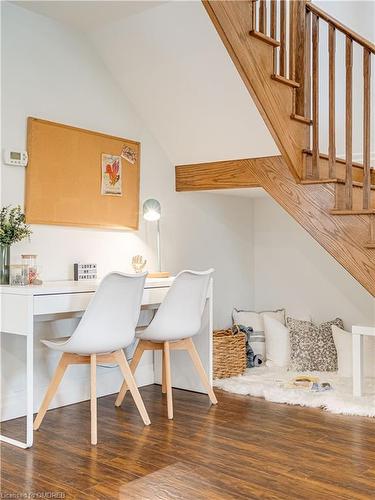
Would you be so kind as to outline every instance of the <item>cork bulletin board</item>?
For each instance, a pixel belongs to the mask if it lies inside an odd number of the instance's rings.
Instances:
[[[76,226],[82,227],[124,229],[138,229],[139,209],[140,157],[140,143],[135,141],[39,119],[28,117],[28,146],[29,161],[26,171],[26,219],[28,223]]]

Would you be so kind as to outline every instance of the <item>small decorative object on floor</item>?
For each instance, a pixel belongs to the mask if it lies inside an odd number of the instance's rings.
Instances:
[[[236,329],[228,329],[226,330],[218,330],[213,333],[213,379],[219,379],[242,375],[246,368],[246,334]]]
[[[147,260],[142,258],[144,257],[140,255],[136,255],[132,257],[132,266],[135,272],[135,273],[139,273],[143,272],[144,269],[147,262]]]
[[[87,264],[75,263],[74,266],[74,281],[78,281],[85,280],[83,281],[93,280],[97,279],[97,264]]]
[[[21,241],[26,238],[29,238],[32,233],[31,229],[25,222],[25,216],[22,212],[20,206],[10,208],[10,206],[6,206],[1,209],[0,216],[0,285],[9,284],[10,274],[10,246],[15,243]]]
[[[286,388],[293,389],[299,389],[316,392],[323,392],[327,391],[332,390],[332,385],[328,382],[320,382],[319,377],[315,376],[307,375],[301,375],[295,377],[283,386]]]

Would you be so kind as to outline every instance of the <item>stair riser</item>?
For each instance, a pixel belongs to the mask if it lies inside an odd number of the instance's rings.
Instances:
[[[346,206],[346,201],[347,197],[345,184],[335,184],[335,208],[339,210],[344,210],[349,207]],[[351,208],[354,210],[359,210],[363,209],[363,187],[353,186],[353,204]],[[375,190],[371,190],[371,204],[369,208],[375,209]]]
[[[319,178],[329,178],[329,165],[328,160],[320,157],[319,172]],[[353,177],[353,181],[363,182],[363,168],[357,166],[353,166],[352,169]],[[334,177],[341,179],[345,179],[346,175],[346,165],[342,163],[336,163],[336,174]],[[311,168],[312,157],[309,155],[304,155],[305,159],[304,166],[304,170],[307,178]],[[371,180],[372,184],[375,184],[375,171],[373,168],[371,175]]]

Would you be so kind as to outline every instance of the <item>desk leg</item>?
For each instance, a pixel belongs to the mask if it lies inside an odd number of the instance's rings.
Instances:
[[[363,336],[359,334],[352,334],[352,344],[353,366],[353,396],[359,397],[362,396],[363,374]]]
[[[7,437],[3,435],[0,435],[0,441],[25,449],[31,447],[33,444],[33,335],[26,335],[26,391],[27,395],[26,408],[26,442],[24,442]]]

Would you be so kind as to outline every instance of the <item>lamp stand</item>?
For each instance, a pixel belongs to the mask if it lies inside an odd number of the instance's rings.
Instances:
[[[161,254],[160,233],[160,220],[157,220],[157,254],[158,268],[158,272],[153,273],[149,273],[148,276],[150,278],[167,278],[171,275],[170,274],[169,272],[162,272],[161,269]]]
[[[157,220],[157,251],[158,269],[159,274],[161,271],[161,256],[160,237],[160,220]]]

